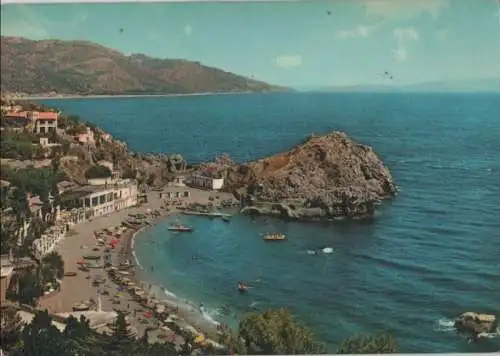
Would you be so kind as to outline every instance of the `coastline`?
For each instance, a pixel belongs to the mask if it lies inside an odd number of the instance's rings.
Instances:
[[[218,322],[208,317],[200,308],[190,301],[181,299],[174,294],[168,291],[167,286],[154,282],[152,276],[142,268],[140,261],[135,253],[135,239],[150,228],[179,213],[175,206],[169,211],[161,209],[162,201],[157,192],[148,192],[148,203],[137,207],[133,207],[88,221],[71,227],[75,234],[67,236],[56,248],[63,258],[67,272],[79,270],[75,276],[65,276],[62,281],[60,292],[53,297],[42,301],[39,306],[54,314],[67,313],[72,313],[74,304],[89,302],[96,306],[92,301],[100,299],[103,312],[110,312],[114,310],[121,310],[129,313],[130,321],[137,331],[138,336],[142,336],[146,329],[154,329],[149,335],[149,341],[161,341],[157,334],[166,334],[170,340],[182,346],[182,337],[167,328],[158,328],[158,320],[154,318],[144,317],[145,313],[154,310],[150,307],[146,307],[135,300],[132,293],[118,283],[111,279],[108,269],[94,268],[84,271],[77,268],[78,262],[86,254],[96,254],[104,259],[105,252],[104,247],[98,248],[95,232],[111,229],[119,226],[132,214],[144,214],[149,216],[150,225],[143,225],[137,228],[127,228],[122,234],[115,249],[111,250],[110,255],[113,266],[119,266],[121,260],[129,260],[133,266],[128,277],[138,286],[143,286],[144,291],[152,298],[165,306],[170,315],[175,314],[174,322],[177,326],[194,334],[203,333],[209,340],[218,341]],[[212,192],[196,190],[192,192],[192,197],[188,200],[204,203],[208,202]],[[105,282],[98,286],[94,285],[93,280],[104,277]],[[120,304],[113,301],[119,293]],[[160,215],[153,217],[153,211],[159,211]]]
[[[261,93],[267,94],[272,93],[278,93],[282,91],[263,91],[259,92],[249,91],[235,91],[233,92],[210,92],[188,93],[159,94],[120,94],[98,95],[65,95],[63,94],[54,96],[46,95],[20,96],[18,97],[14,95],[6,95],[9,100],[27,101],[36,100],[51,100],[74,99],[99,99],[122,98],[137,98],[160,97],[172,97],[205,96],[234,95],[254,94]]]
[[[128,259],[133,262],[134,266],[133,270],[135,275],[129,279],[140,285],[144,285],[146,290],[156,298],[175,310],[180,319],[179,323],[183,327],[190,325],[211,338],[216,338],[218,331],[217,327],[220,323],[201,310],[192,301],[181,298],[168,289],[168,286],[154,281],[151,275],[143,268],[138,257],[135,252],[135,242],[136,238],[141,238],[141,235],[147,231],[156,224],[165,222],[168,218],[176,216],[180,213],[176,210],[175,212],[161,216],[154,220],[150,226],[144,226],[133,233],[128,242],[129,248],[127,252]]]

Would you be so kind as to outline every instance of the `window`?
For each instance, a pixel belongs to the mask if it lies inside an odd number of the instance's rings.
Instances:
[[[90,198],[85,198],[85,206],[89,207],[90,205]]]
[[[99,204],[104,204],[106,201],[106,195],[102,194],[104,195],[99,196]]]
[[[92,206],[94,206],[98,205],[98,197],[93,197],[92,200]]]

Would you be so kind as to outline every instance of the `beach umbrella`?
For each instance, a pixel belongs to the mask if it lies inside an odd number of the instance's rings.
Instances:
[[[145,316],[143,317],[150,318],[153,316],[151,312],[146,312],[143,314]]]
[[[205,336],[203,334],[199,334],[194,340],[195,343],[203,343],[205,340]]]

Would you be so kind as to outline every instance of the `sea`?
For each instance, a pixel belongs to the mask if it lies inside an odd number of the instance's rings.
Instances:
[[[252,218],[235,213],[230,222],[200,217],[180,217],[181,222],[193,225],[193,234],[175,234],[167,230],[169,221],[158,224],[137,237],[135,245],[137,259],[152,280],[160,286],[167,297],[202,304],[204,317],[210,321],[227,323],[235,328],[245,313],[285,306],[334,352],[341,339],[356,334],[391,333],[396,339],[403,353],[500,351],[500,338],[493,338],[470,344],[453,331],[452,320],[457,314],[468,311],[500,314],[500,93],[274,93],[194,96],[60,99],[42,101],[100,126],[117,138],[127,142],[130,149],[145,152],[181,153],[190,164],[208,160],[225,152],[238,162],[252,160],[290,149],[312,133],[320,134],[335,130],[345,131],[353,140],[372,146],[390,169],[401,192],[395,199],[384,204],[371,220],[319,223],[286,222],[271,218]],[[260,235],[268,232],[284,232],[289,238],[286,243],[265,244]],[[237,293],[236,286],[241,279],[251,286],[247,294]],[[316,255],[310,251],[330,248]]]

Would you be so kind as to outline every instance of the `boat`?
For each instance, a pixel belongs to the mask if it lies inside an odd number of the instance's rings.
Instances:
[[[180,224],[176,224],[169,227],[168,230],[172,231],[183,232],[192,232],[193,230],[194,229],[186,225]]]
[[[88,260],[98,260],[102,257],[98,255],[85,255],[84,254],[83,259]]]
[[[83,302],[81,303],[77,303],[72,306],[73,311],[88,311],[90,309],[90,305],[87,303],[83,303]]]
[[[265,235],[263,239],[266,241],[285,241],[286,239],[286,238],[285,234],[279,233],[272,233],[274,234],[269,234]]]
[[[230,217],[226,216],[222,216],[222,220],[226,222],[230,222]]]
[[[70,272],[66,272],[65,271],[64,276],[73,277],[71,276],[76,276],[77,274],[77,272],[72,272],[68,271]]]
[[[244,293],[248,291],[248,285],[241,282],[239,282],[238,285],[238,290],[240,293]]]

